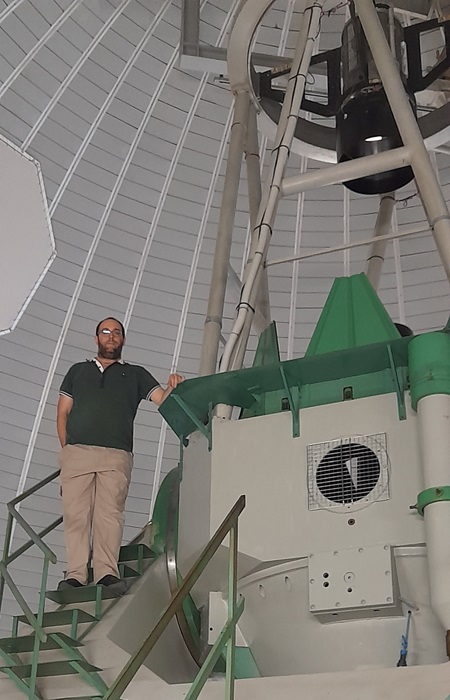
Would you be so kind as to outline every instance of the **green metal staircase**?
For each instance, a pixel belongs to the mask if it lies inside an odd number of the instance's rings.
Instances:
[[[107,587],[91,584],[84,587],[60,591],[46,591],[45,599],[58,605],[55,609],[47,611],[44,606],[37,616],[46,638],[43,642],[36,631],[28,635],[21,635],[21,625],[29,625],[30,621],[25,614],[13,618],[12,637],[0,639],[0,656],[4,662],[0,669],[31,700],[44,700],[37,687],[37,678],[70,675],[78,675],[85,683],[91,694],[80,696],[75,700],[101,700],[107,692],[108,688],[99,674],[102,670],[88,662],[82,653],[83,639],[119,599]],[[120,550],[119,565],[120,576],[130,582],[129,588],[155,558],[154,552],[144,543],[124,545]],[[45,660],[46,652],[59,652],[58,659],[49,661]],[[60,627],[67,628],[65,632],[58,631]]]
[[[51,699],[58,700],[119,700],[173,617],[177,618],[179,627],[187,648],[200,668],[184,700],[196,700],[226,649],[226,674],[225,693],[227,700],[234,698],[236,625],[243,611],[244,601],[237,596],[237,526],[239,516],[245,506],[245,497],[241,496],[183,580],[176,565],[179,487],[182,470],[182,443],[180,443],[180,463],[164,479],[159,489],[151,522],[134,541],[120,548],[119,565],[120,576],[131,581],[128,590],[153,562],[161,556],[165,556],[171,597],[169,603],[161,613],[155,626],[131,656],[109,688],[100,676],[102,669],[89,662],[82,653],[83,642],[89,633],[119,600],[107,587],[91,584],[71,590],[47,591],[49,564],[57,564],[57,556],[43,540],[62,523],[62,516],[39,532],[35,532],[19,511],[20,503],[59,477],[58,470],[8,503],[8,517],[2,558],[0,562],[0,611],[6,584],[23,612],[13,618],[12,636],[0,639],[0,670],[28,700],[47,700],[37,679],[64,676],[82,679],[83,695]],[[228,619],[219,637],[204,660],[199,658],[199,614],[190,594],[192,588],[217,550],[229,535],[228,605]],[[43,556],[42,574],[37,613],[33,614],[7,567],[32,547],[37,547]],[[10,552],[15,522],[28,534],[29,540],[15,551]],[[32,627],[32,634],[22,634],[22,624]],[[50,600],[55,609],[46,609]],[[148,545],[142,541],[147,534]]]

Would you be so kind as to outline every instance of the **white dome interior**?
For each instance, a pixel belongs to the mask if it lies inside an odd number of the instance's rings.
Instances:
[[[181,0],[0,0],[0,134],[37,160],[41,165],[58,255],[13,332],[0,338],[0,438],[3,504],[58,469],[55,412],[59,386],[70,365],[94,354],[94,332],[97,321],[112,314],[127,325],[126,360],[144,365],[162,381],[175,369],[189,378],[197,375],[227,156],[227,145],[232,116],[232,96],[224,79],[179,68]],[[372,237],[380,199],[352,194],[340,184],[281,200],[268,259],[275,259]],[[299,357],[305,351],[334,278],[363,271],[369,248],[358,248],[268,268],[272,317],[277,323],[282,358]],[[447,321],[450,299],[448,281],[430,232],[390,242],[378,291],[392,319],[407,324],[417,333],[442,328]],[[130,540],[149,520],[153,485],[178,462],[178,443],[152,405],[141,405],[135,425],[135,462],[127,507],[125,540]],[[285,55],[292,54],[298,8],[296,2],[277,0],[263,20],[254,51],[275,55],[286,41]],[[204,0],[201,5],[200,42],[225,49],[238,0]],[[32,527],[40,530],[61,513],[57,483],[52,483],[42,495],[33,496],[21,510]],[[240,278],[249,235],[247,187],[242,179],[236,215],[231,264]],[[397,193],[396,219],[399,226],[427,223],[413,182]],[[319,48],[324,50],[338,45],[346,14],[345,3],[327,2]],[[41,557],[32,550],[14,574],[26,599],[32,600],[40,584]],[[434,154],[445,199],[450,196],[450,152]],[[223,337],[228,338],[238,297],[237,286],[229,285],[224,312]],[[303,168],[325,167],[292,154],[286,175],[298,174]],[[8,631],[15,604],[7,591],[2,627]],[[61,531],[50,534],[49,544],[64,562]],[[29,539],[20,528],[14,530],[13,550]],[[271,145],[261,136],[264,177]],[[4,537],[7,510],[1,506],[0,533]],[[52,569],[53,582],[62,576],[60,565]],[[291,15],[293,31],[282,31]],[[257,335],[251,335],[250,350],[255,348]]]

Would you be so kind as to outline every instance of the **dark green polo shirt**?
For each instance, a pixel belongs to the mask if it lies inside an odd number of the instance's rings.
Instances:
[[[68,417],[67,426],[67,444],[80,444],[114,448],[133,452],[133,424],[140,400],[149,398],[153,390],[159,386],[157,380],[143,367],[126,363],[115,362],[101,372],[94,359],[72,365],[61,384],[60,393],[68,396],[73,399],[73,405]]]

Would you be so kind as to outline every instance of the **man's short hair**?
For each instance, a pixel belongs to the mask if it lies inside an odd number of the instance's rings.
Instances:
[[[108,316],[100,321],[97,325],[96,330],[96,336],[100,335],[99,334],[99,330],[102,323],[108,320],[112,320],[119,324],[122,332],[123,337],[125,338],[125,330],[124,326],[121,321],[114,317],[110,316]]]

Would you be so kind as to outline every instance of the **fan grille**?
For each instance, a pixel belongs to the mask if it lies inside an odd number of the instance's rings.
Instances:
[[[355,436],[309,445],[307,449],[308,481],[308,510],[339,508],[347,510],[355,506],[361,507],[376,501],[389,499],[389,465],[386,447],[387,442],[385,432],[366,436]]]

